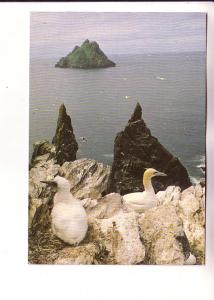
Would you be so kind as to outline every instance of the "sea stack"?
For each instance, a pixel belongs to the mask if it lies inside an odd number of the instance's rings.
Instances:
[[[167,186],[172,185],[180,186],[182,190],[190,186],[191,184],[186,168],[181,163],[178,158],[174,156],[160,143],[156,137],[152,136],[150,130],[146,125],[142,117],[142,109],[139,103],[138,103],[127,125],[123,131],[117,134],[114,144],[114,158],[112,168],[108,182],[107,193],[116,192],[123,195],[132,192],[143,191],[142,177],[146,168],[154,168],[168,175],[167,177],[157,178],[153,178],[153,185],[156,192],[162,190],[166,189]]]
[[[66,68],[77,68],[84,69],[103,68],[114,67],[117,65],[112,61],[108,59],[108,58],[103,52],[100,48],[97,42],[93,41],[91,43],[87,38],[79,48],[79,46],[75,46],[72,52],[69,53],[66,57],[62,57],[56,64],[55,67]]]
[[[52,142],[55,146],[56,150],[56,159],[58,164],[61,165],[65,162],[68,161],[72,161],[76,160],[76,153],[78,149],[78,145],[74,134],[70,116],[68,115],[67,115],[65,106],[62,104],[59,109],[59,114],[57,124],[56,132]]]

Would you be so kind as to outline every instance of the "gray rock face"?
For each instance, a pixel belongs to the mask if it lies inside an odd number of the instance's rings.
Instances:
[[[142,118],[142,111],[141,107],[138,103],[133,114],[127,125],[123,131],[117,134],[114,144],[114,159],[108,184],[107,193],[116,192],[123,195],[132,192],[143,191],[142,179],[145,168],[154,168],[167,174],[167,177],[158,177],[153,179],[153,184],[156,191],[162,190],[166,189],[167,186],[172,185],[180,186],[182,190],[190,186],[191,184],[187,171],[180,161],[175,157],[161,145],[157,138],[153,137],[149,129]]]
[[[55,158],[56,154],[55,147],[54,145],[49,143],[47,140],[42,140],[44,141],[39,141],[35,143],[34,142],[33,148],[34,148],[31,160],[30,168],[31,166],[31,168],[38,163],[38,161],[42,155],[48,154],[47,156],[47,160],[50,159]]]
[[[55,146],[56,152],[56,157],[57,163],[61,165],[65,162],[73,161],[76,160],[76,153],[78,149],[78,145],[74,134],[70,116],[68,115],[67,115],[65,106],[62,104],[59,109],[59,113],[56,131],[55,135],[52,142]]]
[[[146,259],[146,263],[151,264],[174,264],[172,265],[180,264],[184,265],[185,259],[185,254],[187,259],[190,253],[188,245],[188,241],[184,233],[181,219],[177,215],[175,207],[171,205],[166,205],[155,208],[153,208],[145,212],[146,213],[139,218],[139,223],[141,231],[141,237],[145,244],[147,256]]]
[[[37,156],[36,160],[34,160],[34,167],[31,168],[29,172],[29,227],[31,227],[35,214],[38,208],[42,206],[44,204],[49,202],[53,196],[53,191],[45,184],[40,181],[45,180],[51,179],[58,174],[59,168],[60,166],[56,164],[54,159],[49,159],[49,154],[45,154],[41,156]],[[34,224],[35,226],[38,221],[34,220]],[[39,214],[38,217],[41,217],[41,214]],[[42,223],[44,221],[41,221],[41,225]]]
[[[118,212],[123,210],[122,199],[121,195],[116,193],[111,193],[113,194],[109,194],[104,197],[97,202],[96,206],[91,209],[88,209],[87,211],[89,219],[96,219],[94,218],[100,219],[109,218],[113,216],[118,213]]]
[[[198,184],[196,186],[192,186],[182,192],[179,187],[172,186],[168,187],[165,191],[161,191],[156,194],[159,199],[160,206],[170,205],[174,206],[178,215],[182,221],[184,230],[189,242],[191,252],[196,258],[197,264],[204,264],[205,260],[205,188]]]
[[[102,192],[106,191],[107,183],[110,172],[110,167],[91,159],[80,159],[73,162],[65,162],[61,167],[59,171],[60,175],[64,177],[70,181],[71,185],[71,193],[79,199],[89,198],[93,199],[97,199],[102,197]]]
[[[181,197],[179,203],[178,202],[179,214],[183,221],[184,227],[185,232],[190,243],[191,251],[196,257],[198,264],[204,264],[205,260],[205,189],[200,186],[200,184],[193,187],[193,186],[187,189],[181,193]]]
[[[109,252],[107,263],[114,264],[137,264],[143,262],[145,254],[145,248],[140,239],[136,214],[134,212],[126,213],[121,212],[108,219],[102,219],[100,222],[100,226],[102,234],[102,239],[105,245],[106,250]]]
[[[204,243],[205,231],[204,227],[205,217],[205,189],[200,186],[191,187],[181,192],[179,187],[171,186],[157,194],[159,201],[159,206],[151,209],[142,214],[138,214],[132,211],[127,212],[122,202],[121,194],[114,193],[101,197],[103,189],[103,183],[99,182],[100,188],[97,184],[97,170],[102,166],[94,167],[95,161],[88,160],[79,160],[79,172],[78,168],[78,161],[63,164],[63,166],[56,165],[53,160],[47,160],[48,153],[39,157],[37,165],[30,170],[30,208],[31,226],[29,230],[29,263],[76,264],[195,264],[193,255],[196,256],[198,265],[204,263]],[[80,195],[85,203],[89,222],[89,229],[86,237],[81,244],[75,247],[69,246],[52,235],[51,228],[51,222],[50,215],[52,207],[51,201],[55,192],[39,181],[48,179],[63,171],[73,184],[72,189],[76,196]],[[109,174],[109,168],[105,169],[107,176],[102,176],[105,184]],[[87,188],[89,183],[92,191],[90,195]],[[87,198],[89,194],[92,198]],[[97,196],[94,200],[92,196]]]

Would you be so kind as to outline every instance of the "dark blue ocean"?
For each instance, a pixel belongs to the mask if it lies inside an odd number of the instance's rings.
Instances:
[[[205,154],[205,107],[206,101],[205,60],[205,53],[190,53],[152,54],[112,56],[108,57],[117,63],[116,68],[86,70],[54,68],[54,64],[58,61],[58,57],[47,59],[35,58],[31,57],[30,70],[30,156],[32,152],[32,144],[36,141],[43,139],[51,140],[55,132],[59,106],[64,103],[71,118],[75,134],[79,145],[78,158],[84,157],[93,158],[101,162],[112,164],[114,139],[117,133],[123,130],[138,101],[142,106],[144,120],[154,136],[171,152],[180,159],[187,169],[194,182],[203,176],[198,165],[204,164]],[[87,142],[80,141],[83,136],[87,138]]]

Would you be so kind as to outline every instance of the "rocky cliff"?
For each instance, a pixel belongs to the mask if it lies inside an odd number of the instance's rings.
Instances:
[[[159,205],[141,214],[130,211],[124,206],[121,195],[117,193],[112,193],[103,197],[102,193],[106,189],[110,168],[93,160],[83,159],[72,162],[66,162],[61,166],[55,163],[53,159],[48,159],[48,153],[37,157],[35,165],[30,169],[29,177],[29,263],[38,264],[181,264],[203,264],[205,255],[205,189],[198,185],[190,187],[182,192],[179,187],[171,186],[157,194],[159,201]],[[51,220],[50,215],[53,204],[54,188],[50,188],[40,181],[52,178],[58,174],[70,180],[71,186],[71,193],[80,199],[88,214],[89,228],[86,238],[77,246],[69,246],[53,235],[51,228]]]
[[[100,48],[97,42],[93,41],[94,42],[90,42],[87,38],[84,42],[80,47],[76,45],[72,52],[69,53],[66,57],[62,57],[56,64],[55,67],[68,68],[77,68],[86,69],[101,68],[114,67],[116,64],[107,58],[107,57]]]
[[[123,131],[117,134],[114,144],[114,159],[108,184],[107,193],[116,192],[122,194],[139,191],[143,191],[142,179],[145,168],[154,168],[167,174],[167,177],[158,178],[154,178],[153,184],[155,188],[156,192],[160,190],[164,190],[167,186],[172,185],[180,186],[182,190],[190,186],[191,184],[187,171],[178,158],[174,156],[159,142],[157,138],[153,136],[142,118],[142,108],[138,103],[133,114],[128,122],[128,123]]]
[[[91,159],[82,159],[76,160],[77,145],[70,119],[66,112],[64,104],[60,108],[56,133],[52,144],[45,140],[35,144],[29,175],[29,263],[34,264],[177,264],[204,264],[205,258],[205,187],[200,184],[188,187],[190,184],[186,170],[151,134],[141,117],[142,113],[140,105],[137,106],[124,131],[117,136],[115,143],[115,155],[112,173],[110,167]],[[51,180],[57,175],[63,176],[71,183],[71,193],[80,200],[87,212],[89,225],[87,236],[78,246],[69,246],[53,235],[51,228],[51,213],[55,189],[40,181]],[[166,182],[156,182],[156,188],[165,189],[156,193],[159,200],[158,206],[140,214],[129,210],[124,204],[120,193],[129,190],[141,189],[141,178],[145,167],[152,166],[167,173],[172,179],[168,178]],[[108,193],[107,184],[112,188],[120,192]],[[175,185],[170,185],[172,181]]]

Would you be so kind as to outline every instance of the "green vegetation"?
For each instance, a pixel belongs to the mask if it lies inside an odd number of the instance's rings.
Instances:
[[[69,53],[66,57],[62,57],[59,61],[55,66],[55,67],[68,68],[79,68],[86,69],[97,68],[101,68],[114,67],[116,64],[107,58],[107,57],[99,47],[98,43],[94,41],[92,42],[91,43],[88,39],[80,46],[82,47],[76,46],[73,50],[73,51]]]

